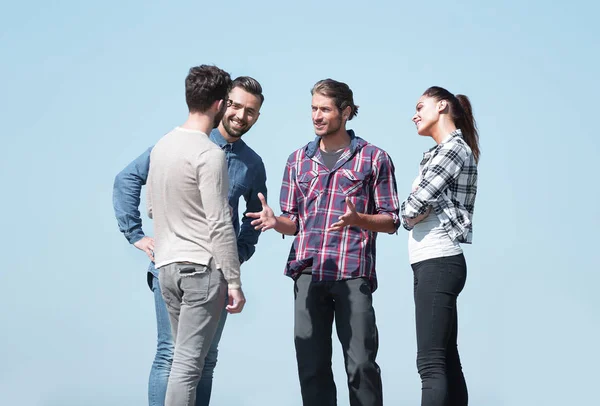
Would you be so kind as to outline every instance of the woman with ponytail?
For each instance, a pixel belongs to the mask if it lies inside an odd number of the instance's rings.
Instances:
[[[401,207],[402,223],[409,232],[409,257],[414,274],[414,296],[416,311],[417,349],[417,366],[422,382],[422,406],[466,406],[468,402],[468,393],[460,361],[457,344],[458,321],[457,314],[457,298],[465,284],[467,269],[460,243],[469,244],[472,239],[472,221],[477,185],[477,164],[479,157],[478,133],[469,99],[463,95],[454,95],[441,87],[431,87],[419,98],[413,119],[419,135],[431,137],[437,144],[423,155],[418,176],[413,183],[412,191]]]

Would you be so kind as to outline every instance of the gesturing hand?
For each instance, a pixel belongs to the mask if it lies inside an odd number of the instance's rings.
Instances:
[[[360,220],[360,217],[356,210],[355,205],[351,201],[349,197],[346,197],[346,203],[347,205],[346,212],[342,215],[337,218],[340,220],[332,224],[326,231],[335,231],[340,230],[347,226],[357,225]]]
[[[151,261],[154,261],[154,239],[151,237],[144,236],[143,238],[132,244],[135,246],[135,247],[142,251],[144,251]]]
[[[269,207],[262,193],[258,193],[259,200],[261,201],[262,207],[262,211],[258,212],[250,213],[246,213],[246,216],[255,219],[251,223],[255,228],[257,230],[266,231],[275,227],[277,223],[277,219],[274,214],[273,210]]]

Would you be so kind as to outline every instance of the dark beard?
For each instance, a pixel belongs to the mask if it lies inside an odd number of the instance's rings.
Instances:
[[[235,138],[240,138],[251,128],[247,127],[240,131],[236,130],[235,130],[229,125],[229,121],[227,120],[223,120],[223,126],[228,135]]]

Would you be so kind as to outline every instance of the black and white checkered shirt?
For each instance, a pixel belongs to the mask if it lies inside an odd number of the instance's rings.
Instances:
[[[420,165],[421,180],[416,188],[402,204],[401,209],[402,224],[408,231],[413,228],[407,223],[407,219],[412,219],[426,212],[428,205],[432,207],[451,239],[464,243],[472,243],[472,220],[477,189],[477,166],[471,150],[464,140],[459,129],[450,134],[443,142],[425,152]]]

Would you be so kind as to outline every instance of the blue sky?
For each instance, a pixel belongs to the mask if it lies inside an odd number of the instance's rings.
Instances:
[[[459,300],[459,344],[472,404],[494,406],[590,404],[596,386],[600,324],[596,293],[600,278],[597,160],[600,147],[596,133],[599,60],[598,3],[575,1],[558,3],[509,1],[487,5],[475,1],[385,2],[190,2],[37,2],[6,4],[0,16],[0,102],[2,149],[0,181],[5,190],[0,201],[2,254],[0,309],[0,404],[26,406],[145,405],[147,379],[155,344],[153,297],[145,283],[146,256],[128,244],[116,227],[111,201],[114,174],[165,133],[186,119],[183,81],[190,66],[212,62],[236,75],[251,75],[262,83],[266,98],[259,121],[244,139],[262,156],[266,166],[271,204],[276,207],[285,158],[313,137],[310,115],[310,87],[325,76],[349,83],[361,112],[350,124],[357,134],[390,152],[395,164],[399,191],[406,196],[423,153],[433,142],[418,136],[411,121],[416,100],[428,86],[439,85],[470,96],[479,125],[482,153],[473,245],[465,248],[469,280]],[[270,232],[262,236],[255,257],[241,269],[248,302],[243,314],[228,318],[213,390],[215,405],[301,405],[293,348],[292,281],[282,275],[290,241]],[[380,356],[386,404],[418,404],[420,384],[416,368],[412,277],[406,250],[406,231],[394,236],[382,235],[378,243],[379,284],[375,304],[381,339]],[[333,366],[341,405],[347,402],[342,356],[336,341]],[[152,224],[145,218],[145,230],[151,235]]]

